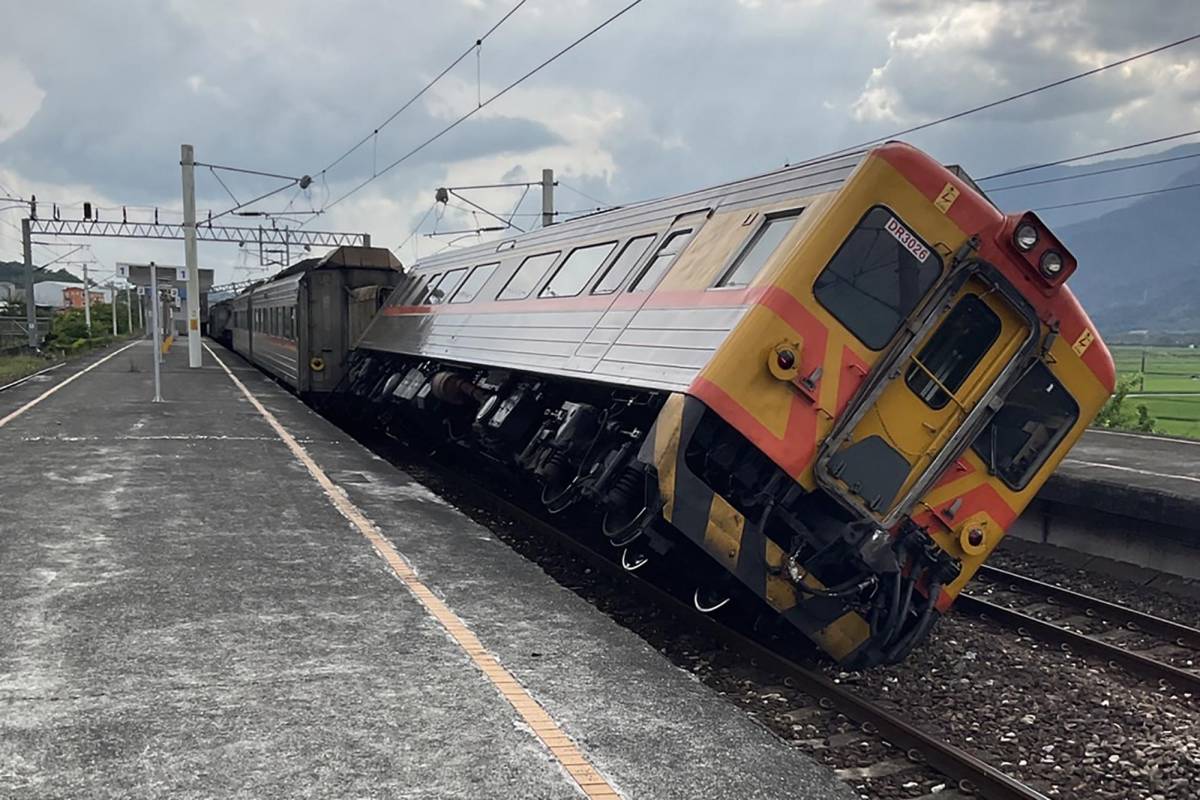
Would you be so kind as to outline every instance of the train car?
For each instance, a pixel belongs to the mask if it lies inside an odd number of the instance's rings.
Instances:
[[[440,434],[535,476],[551,512],[590,502],[604,513],[600,526],[630,570],[651,564],[696,578],[695,606],[711,612],[734,600],[753,604],[803,632],[841,664],[865,666],[900,661],[924,638],[1094,417],[1114,386],[1113,359],[1066,284],[1077,262],[1033,212],[1003,214],[959,168],[948,168],[908,145],[894,142],[685,195],[630,206],[493,243],[447,252],[416,264],[363,335],[353,357],[344,400],[360,416]]]
[[[209,304],[208,312],[202,332],[214,340],[228,347],[232,346],[233,303],[230,298]]]
[[[340,247],[322,258],[300,261],[265,281],[252,286],[228,301],[230,318],[228,338],[231,348],[305,397],[320,396],[331,392],[344,375],[346,357],[353,342],[401,276],[400,263],[386,248]]]

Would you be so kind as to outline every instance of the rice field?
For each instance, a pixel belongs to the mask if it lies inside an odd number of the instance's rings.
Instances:
[[[1164,434],[1200,439],[1200,348],[1141,346],[1114,346],[1112,350],[1120,380],[1137,374],[1139,380],[1125,402],[1130,409],[1144,404],[1156,422],[1156,428]]]

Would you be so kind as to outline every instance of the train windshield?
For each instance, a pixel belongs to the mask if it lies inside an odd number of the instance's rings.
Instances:
[[[923,299],[941,274],[942,262],[937,252],[927,245],[888,209],[882,206],[876,206],[867,212],[816,280],[813,290],[817,300],[848,329],[872,350],[880,350],[888,343]]]
[[[1043,362],[1037,362],[1021,379],[1006,398],[1004,404],[976,439],[972,447],[988,466],[990,473],[1000,476],[1011,489],[1018,490],[1024,488],[1077,420],[1079,413],[1079,405]]]

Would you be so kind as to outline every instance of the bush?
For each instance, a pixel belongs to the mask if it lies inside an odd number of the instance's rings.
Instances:
[[[1096,427],[1150,433],[1157,432],[1154,418],[1150,415],[1148,407],[1142,403],[1132,410],[1126,406],[1127,395],[1141,384],[1141,375],[1135,374],[1120,380],[1113,394],[1102,408],[1093,423]]]
[[[58,314],[52,321],[50,331],[50,344],[54,347],[74,347],[76,340],[87,340],[87,328],[83,310],[73,309]]]
[[[72,309],[61,312],[52,321],[48,343],[51,348],[63,348],[78,349],[77,341],[81,339],[96,346],[106,344],[112,341],[112,306],[108,304],[94,304],[91,310],[91,337],[88,336],[85,313],[83,309]]]

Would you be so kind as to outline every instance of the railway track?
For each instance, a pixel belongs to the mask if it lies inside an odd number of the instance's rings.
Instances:
[[[1101,659],[1111,666],[1124,669],[1137,676],[1200,697],[1200,630],[1098,598],[994,567],[985,566],[978,572],[975,591],[961,594],[955,604],[956,610],[988,619],[1026,635],[1071,651]]]
[[[991,800],[1048,800],[1047,796],[951,742],[925,731],[884,706],[865,698],[821,672],[779,653],[760,641],[695,609],[689,597],[682,597],[645,580],[622,567],[615,550],[593,547],[477,482],[452,475],[444,464],[422,460],[420,465],[450,487],[460,503],[486,511],[560,545],[562,550],[583,561],[621,590],[627,590],[646,603],[662,609],[692,629],[720,643],[750,665],[780,678],[784,685],[814,697],[819,708],[828,713],[840,713],[857,725],[857,730],[829,738],[852,743],[865,737],[880,737],[904,754],[902,759],[891,758],[860,766],[847,766],[835,771],[844,779],[851,782],[889,776],[908,768],[925,767],[946,778],[945,787],[926,797],[942,800],[975,797]],[[396,463],[395,455],[377,441],[363,440],[369,447]],[[408,451],[401,466],[413,472]]]

